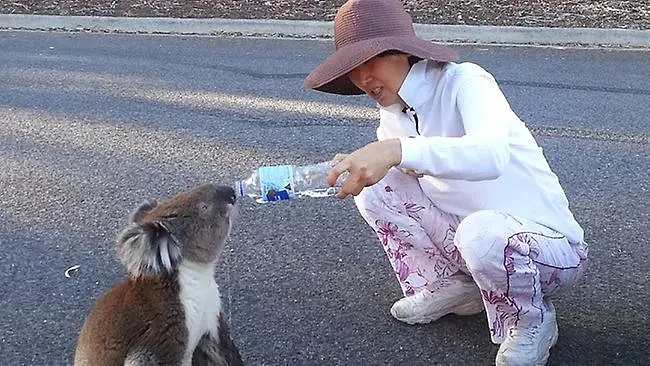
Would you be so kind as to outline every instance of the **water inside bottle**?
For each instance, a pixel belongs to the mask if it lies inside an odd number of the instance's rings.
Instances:
[[[249,179],[235,182],[235,190],[241,196],[245,195],[254,198],[257,203],[265,203],[293,199],[297,197],[326,197],[334,195],[339,191],[343,180],[348,176],[347,172],[341,175],[334,187],[328,187],[326,180],[332,166],[333,162],[323,162],[321,163],[302,166],[286,165],[268,166],[257,169]]]

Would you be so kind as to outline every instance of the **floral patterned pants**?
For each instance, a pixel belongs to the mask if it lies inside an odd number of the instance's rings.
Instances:
[[[475,212],[464,218],[440,211],[422,191],[417,179],[393,168],[380,182],[363,190],[354,200],[362,216],[377,234],[406,297],[423,290],[437,291],[439,280],[460,272],[470,275],[477,284],[483,298],[493,342],[499,344],[504,340],[507,331],[512,325],[533,326],[542,322],[544,299],[553,297],[576,282],[582,275],[587,262],[587,246],[583,243],[571,243],[561,234],[540,224],[502,212],[487,210]]]

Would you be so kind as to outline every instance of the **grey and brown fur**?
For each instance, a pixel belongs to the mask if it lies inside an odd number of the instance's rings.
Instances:
[[[74,365],[106,366],[111,365],[244,365],[240,353],[230,337],[214,275],[214,269],[226,242],[231,228],[235,194],[231,188],[204,185],[175,196],[161,203],[149,202],[142,205],[132,214],[129,225],[122,231],[117,240],[117,255],[129,274],[128,278],[102,296],[91,310],[80,332],[75,353]]]

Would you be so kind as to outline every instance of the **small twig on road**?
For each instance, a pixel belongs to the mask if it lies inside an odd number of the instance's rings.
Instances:
[[[65,271],[64,274],[66,278],[71,278],[70,273],[79,269],[80,267],[80,265],[76,265],[72,266]]]

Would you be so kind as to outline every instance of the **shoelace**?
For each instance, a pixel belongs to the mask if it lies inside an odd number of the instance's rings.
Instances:
[[[450,286],[451,286],[452,282],[451,280],[447,279],[443,279],[439,281],[436,284],[434,289],[425,289],[419,292],[415,295],[411,297],[411,301],[418,301],[423,298],[425,298],[441,290]]]

